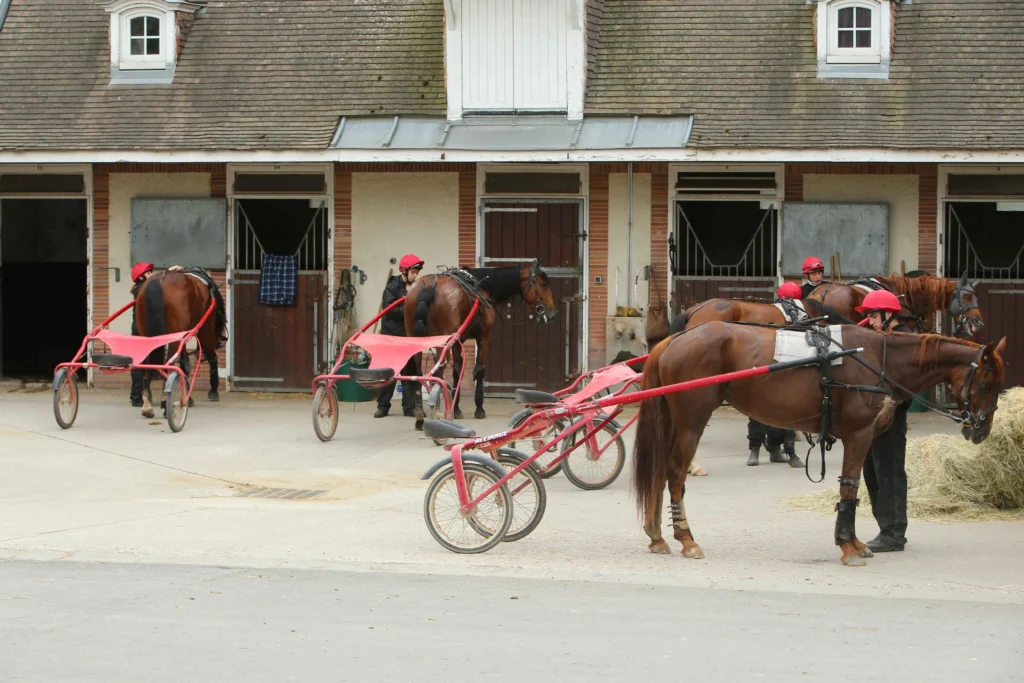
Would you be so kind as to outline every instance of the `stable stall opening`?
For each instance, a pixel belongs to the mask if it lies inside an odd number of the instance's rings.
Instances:
[[[965,273],[973,281],[977,281],[978,302],[985,320],[985,326],[974,340],[982,343],[997,341],[1005,335],[1008,340],[1006,355],[1006,387],[1024,385],[1024,345],[1020,341],[1024,336],[1024,199],[1003,201],[947,202],[943,240],[943,272],[947,278],[960,277]],[[949,332],[949,316],[944,316],[945,330]]]
[[[233,293],[234,345],[232,388],[242,390],[279,391],[308,391],[325,353],[324,330],[327,317],[327,294],[330,247],[329,238],[329,209],[325,201],[305,199],[246,199],[235,199]],[[267,255],[293,257],[297,271],[296,293],[292,304],[272,305],[260,301],[260,285]]]
[[[774,292],[777,256],[777,211],[773,205],[766,206],[760,201],[733,201],[685,200],[676,204],[676,228],[671,251],[677,303],[683,308],[711,298],[767,298]]]
[[[87,287],[87,203],[85,199],[44,199],[2,198],[0,202],[0,375],[22,379],[50,379],[57,363],[71,360],[87,331],[88,300]]]

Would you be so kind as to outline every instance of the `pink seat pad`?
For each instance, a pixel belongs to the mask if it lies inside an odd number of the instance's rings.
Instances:
[[[450,336],[416,337],[402,337],[378,334],[363,334],[354,339],[351,343],[366,350],[371,356],[369,369],[392,368],[398,374],[413,355],[433,348],[442,347],[449,342]]]
[[[102,330],[93,337],[103,342],[109,347],[111,354],[131,357],[134,365],[142,364],[150,353],[154,350],[168,344],[176,343],[189,334],[189,332],[176,333],[149,337],[127,335],[107,330]]]

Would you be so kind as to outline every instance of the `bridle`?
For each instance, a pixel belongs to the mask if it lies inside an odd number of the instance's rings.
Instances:
[[[968,312],[979,308],[976,294],[971,286],[962,282],[958,282],[952,295],[948,311],[953,320],[954,326],[954,335],[959,334],[963,330],[968,329]],[[964,296],[969,293],[975,295],[973,301],[969,303],[964,301]]]
[[[526,294],[532,294],[537,303],[534,306],[534,310],[542,324],[546,324],[549,322],[548,317],[548,312],[545,306],[540,302],[540,298],[538,290],[539,270],[539,261],[535,258],[530,266],[528,282],[524,292],[524,300]]]
[[[986,347],[982,345],[975,358],[971,363],[960,391],[956,396],[956,400],[961,412],[959,422],[966,426],[970,426],[972,430],[980,429],[986,420],[997,408],[997,402],[980,412],[970,411],[969,404],[970,392]],[[984,368],[988,370],[995,370],[992,368]]]

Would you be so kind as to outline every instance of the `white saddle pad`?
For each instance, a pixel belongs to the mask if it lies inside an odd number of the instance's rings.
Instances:
[[[778,362],[782,362],[817,357],[817,348],[807,343],[807,331],[777,330],[774,359]],[[842,343],[842,328],[838,325],[829,325],[828,329],[833,341],[831,351],[840,351]],[[831,361],[831,365],[837,366],[842,364],[842,358],[838,358]]]
[[[802,301],[797,299],[791,301],[802,313],[800,321],[809,317]],[[800,320],[791,320],[785,308],[781,303],[775,303],[774,306],[781,312],[783,316],[789,323],[794,324]]]

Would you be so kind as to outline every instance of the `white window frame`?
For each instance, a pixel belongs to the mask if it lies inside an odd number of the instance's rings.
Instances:
[[[111,68],[119,70],[140,70],[161,71],[175,66],[177,57],[178,24],[176,15],[179,11],[193,14],[203,6],[182,0],[114,0],[106,5],[106,10],[110,16],[110,54]],[[157,18],[160,22],[160,55],[130,55],[130,23],[132,19],[145,16]]]
[[[818,61],[830,64],[878,64],[889,61],[889,53],[891,46],[891,11],[890,0],[826,0],[817,6],[817,41]],[[869,9],[872,13],[871,29],[873,48],[838,48],[838,16],[840,9],[859,8]]]
[[[145,8],[121,13],[121,33],[119,61],[119,69],[164,69],[171,60],[167,58],[167,47],[169,42],[167,32],[168,20],[166,15],[170,15],[172,23],[174,19],[173,13],[157,12]],[[160,49],[157,55],[132,55],[130,51],[132,38],[130,30],[131,21],[138,18],[155,18],[160,22],[158,35]]]

